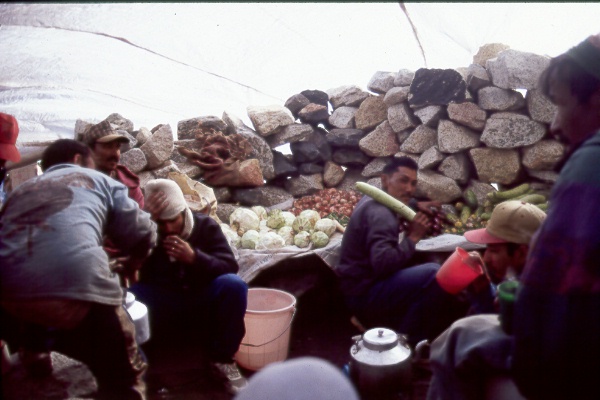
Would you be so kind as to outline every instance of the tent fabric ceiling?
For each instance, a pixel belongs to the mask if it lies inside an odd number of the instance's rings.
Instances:
[[[365,89],[375,71],[395,71],[402,69],[467,67],[481,45],[496,42],[506,43],[514,49],[555,56],[592,34],[598,33],[597,17],[600,13],[600,3],[404,3],[417,32],[422,51],[405,14],[398,3],[164,3],[34,4],[2,3],[0,7],[0,53],[4,55],[0,68],[0,111],[16,115],[21,127],[20,145],[72,136],[76,119],[99,121],[115,111],[133,121],[137,128],[169,123],[174,130],[179,120],[208,115],[220,116],[226,110],[249,123],[245,108],[250,105],[283,105],[287,98],[305,89],[325,90],[345,85],[357,85]]]

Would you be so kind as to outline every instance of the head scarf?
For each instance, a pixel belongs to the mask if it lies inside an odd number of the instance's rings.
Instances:
[[[159,219],[164,220],[171,220],[181,213],[185,211],[184,218],[184,225],[183,230],[179,235],[182,239],[186,239],[190,236],[194,222],[193,215],[186,201],[182,191],[178,184],[172,180],[166,179],[156,179],[148,182],[145,187],[146,196],[150,196],[152,193],[162,191],[166,196],[166,201],[169,203],[159,216]]]

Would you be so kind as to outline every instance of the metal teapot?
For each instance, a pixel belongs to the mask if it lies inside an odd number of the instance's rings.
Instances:
[[[353,337],[354,343],[350,349],[351,360],[349,364],[350,377],[360,391],[364,393],[388,393],[397,392],[410,386],[412,377],[412,352],[404,335],[400,335],[390,329],[384,328],[373,328],[360,335]]]

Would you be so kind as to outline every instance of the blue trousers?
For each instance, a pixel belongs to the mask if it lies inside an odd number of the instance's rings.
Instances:
[[[187,290],[165,287],[157,284],[137,283],[129,289],[136,297],[140,301],[148,307],[149,318],[151,330],[151,343],[162,340],[199,340],[202,348],[211,362],[231,363],[245,334],[244,316],[247,308],[248,285],[236,274],[225,274],[216,278],[204,287]]]
[[[427,263],[403,269],[398,271],[392,275],[375,283],[368,292],[360,296],[347,297],[346,302],[350,309],[366,327],[386,327],[399,333],[408,335],[409,343],[414,346],[419,340],[427,339],[431,341],[447,328],[451,323],[465,314],[468,307],[456,297],[444,291],[436,281],[435,276],[440,266],[435,263]]]

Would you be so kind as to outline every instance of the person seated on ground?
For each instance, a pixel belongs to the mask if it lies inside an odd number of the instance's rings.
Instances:
[[[435,263],[411,265],[410,261],[415,252],[415,246],[428,232],[432,225],[431,217],[427,215],[430,206],[440,204],[432,202],[417,203],[412,197],[417,185],[417,164],[407,156],[391,160],[385,167],[381,175],[382,189],[395,198],[414,208],[419,209],[403,239],[399,242],[400,224],[398,216],[388,207],[365,195],[356,206],[346,228],[341,244],[340,259],[335,269],[346,304],[355,317],[367,328],[384,326],[407,335],[411,346],[424,339],[432,340],[455,320],[465,315],[468,306],[456,297],[444,291],[436,281],[435,276],[440,266]]]
[[[537,235],[521,278],[521,287],[515,302],[513,376],[519,389],[528,399],[600,399],[600,389],[597,380],[600,369],[600,207],[600,92],[600,34],[588,38],[565,53],[552,59],[540,78],[540,90],[558,107],[549,131],[568,145],[567,157],[550,194],[548,216]]]
[[[148,308],[152,335],[148,345],[153,347],[166,345],[173,340],[182,340],[178,333],[188,334],[183,340],[194,340],[203,344],[205,355],[228,379],[228,388],[234,393],[247,384],[233,359],[245,334],[244,318],[247,305],[248,285],[236,274],[239,268],[228,242],[217,222],[207,215],[192,212],[189,207],[180,188],[175,181],[167,179],[157,179],[148,182],[145,187],[147,207],[151,212],[159,230],[159,245],[145,262],[140,273],[140,281],[129,289]],[[151,362],[151,353],[147,352]]]
[[[121,272],[133,280],[136,273],[134,269],[156,244],[157,228],[150,215],[129,198],[124,185],[96,171],[88,147],[74,140],[60,139],[48,146],[42,155],[41,166],[45,173],[23,183],[12,191],[3,207],[0,222],[0,289],[2,338],[14,349],[23,349],[23,362],[32,373],[47,374],[52,371],[51,359],[33,359],[36,363],[29,364],[28,354],[46,354],[50,351],[56,351],[86,363],[98,382],[98,399],[144,399],[146,388],[143,378],[147,366],[135,340],[135,326],[123,307],[123,295],[118,274],[109,269],[109,259],[102,246],[104,234],[108,234],[133,261]]]
[[[488,272],[470,284],[478,288],[467,288],[471,293],[479,295],[474,308],[478,315],[460,319],[454,323],[430,344],[430,366],[433,373],[428,392],[428,400],[461,399],[485,399],[488,379],[500,376],[509,376],[510,337],[502,331],[497,314],[497,307],[494,303],[498,284],[509,278],[518,278],[524,267],[532,238],[546,217],[546,213],[534,205],[516,200],[499,203],[494,209],[486,227],[465,232],[464,237],[471,242],[487,245],[483,257],[484,269]],[[475,259],[479,258],[478,253],[472,254]]]
[[[497,286],[502,282],[508,279],[518,279],[524,268],[532,236],[539,227],[546,216],[545,212],[534,205],[516,200],[500,203],[494,208],[485,228],[472,230],[465,232],[464,236],[469,242],[486,245],[483,256],[480,260],[486,272],[475,280],[467,289],[468,298],[471,304],[469,314],[496,313],[498,310],[494,300],[497,293]],[[477,258],[478,253],[470,252]]]
[[[285,400],[315,400],[319,399],[338,400],[356,400],[360,398],[355,388],[343,372],[328,361],[314,357],[307,356],[275,363],[267,365],[250,378],[247,388],[236,396],[233,400],[254,400],[261,399],[268,400],[272,399]]]

